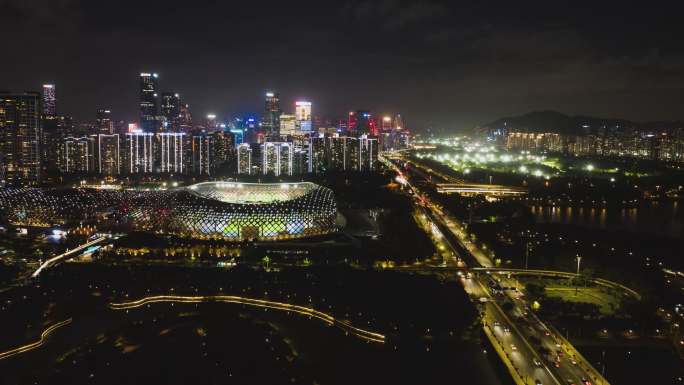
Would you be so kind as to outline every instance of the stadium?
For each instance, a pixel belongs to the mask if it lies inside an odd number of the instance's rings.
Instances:
[[[329,189],[309,182],[265,184],[230,182],[205,182],[186,187],[163,190],[142,191],[138,190],[52,189],[23,188],[19,189],[6,188],[0,190],[0,220],[13,225],[43,227],[57,225],[67,225],[89,220],[103,222],[137,231],[143,231],[201,239],[221,239],[233,241],[256,240],[281,240],[327,234],[336,231],[337,210],[333,192]]]

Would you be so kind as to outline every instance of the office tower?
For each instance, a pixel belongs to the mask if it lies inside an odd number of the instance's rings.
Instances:
[[[237,146],[237,174],[243,174],[250,175],[252,172],[252,149],[249,143],[243,143]]]
[[[140,121],[141,127],[144,132],[156,132],[159,127],[158,114],[159,116],[158,74],[154,73],[140,73]]]
[[[304,133],[308,133],[312,131],[312,116],[311,114],[312,110],[312,106],[311,102],[305,101],[297,101],[295,104],[295,114],[297,126],[297,131]]]
[[[357,116],[355,112],[354,111],[350,111],[348,115],[346,127],[346,130],[343,130],[344,133],[352,133],[356,131],[357,127]]]
[[[231,130],[230,128],[230,133],[232,134],[234,139],[233,140],[234,146],[238,146],[244,142],[244,133],[243,129],[236,128],[232,128]]]
[[[111,117],[111,111],[107,109],[98,109],[96,116],[96,129],[98,134],[110,135],[114,133],[114,123]]]
[[[224,171],[227,171],[225,166],[235,157],[233,155],[235,146],[234,144],[233,135],[220,130],[210,134],[213,140],[213,156],[212,167],[213,173],[220,173]]]
[[[0,162],[4,171],[4,177],[7,184],[35,184],[39,182],[41,173],[41,160],[42,156],[40,145],[42,135],[41,108],[41,95],[35,92],[17,93],[18,94],[0,92]]]
[[[355,135],[371,134],[372,128],[371,119],[371,115],[369,111],[359,110],[355,112],[356,121],[355,128],[353,131]]]
[[[126,133],[126,145],[125,147],[127,163],[125,167],[124,166],[125,171],[131,174],[146,173],[150,173],[154,172],[154,134],[137,130],[139,131],[130,132]]]
[[[180,111],[179,126],[180,131],[187,133],[191,131],[192,127],[192,120],[190,112],[189,105],[181,102]]]
[[[173,92],[164,92],[161,96],[161,114],[163,118],[162,127],[165,131],[177,132],[181,131],[181,103],[180,94]]]
[[[264,175],[268,174],[272,174],[276,176],[285,175],[293,175],[293,166],[294,144],[290,142],[266,142],[261,145],[262,155],[262,172]]]
[[[185,170],[184,159],[186,157],[184,153],[184,143],[186,134],[182,132],[166,132],[159,134],[160,160],[160,172],[165,173],[176,173],[183,174]]]
[[[384,132],[390,131],[392,128],[392,118],[389,116],[384,116],[382,120],[381,127],[381,131]]]
[[[97,172],[102,175],[109,176],[120,175],[120,138],[119,134],[98,134],[93,136],[95,150],[93,154],[95,158],[95,168]]]
[[[191,149],[192,153],[191,164],[191,173],[194,175],[209,175],[212,173],[214,157],[213,156],[213,141],[210,135],[203,134],[201,135],[196,135],[192,137]]]
[[[377,168],[378,154],[378,143],[377,138],[370,137],[363,135],[358,138],[358,144],[357,171],[372,171]]]
[[[51,117],[56,115],[56,89],[54,84],[43,84],[43,92],[42,99],[43,105],[42,112],[44,117]]]
[[[269,137],[275,137],[279,135],[280,121],[279,123],[281,112],[280,105],[279,94],[274,92],[267,92],[265,102],[265,115],[263,121],[263,130],[265,135]]]
[[[94,144],[94,137],[87,137],[67,137],[64,141],[64,158],[62,171],[65,173],[89,173],[94,171],[94,160],[93,156]]]
[[[396,114],[394,118],[394,120],[393,129],[397,130],[401,130],[405,128],[404,122],[402,117],[400,114]]]
[[[204,127],[208,130],[215,130],[217,127],[217,117],[215,114],[211,113],[206,116],[206,121]]]
[[[353,153],[356,149],[355,142],[355,138],[346,136],[333,135],[327,138],[326,143],[328,155],[326,158],[328,168],[336,170],[345,171],[352,169],[352,160],[355,158]]]
[[[249,117],[242,120],[241,123],[245,129],[243,129],[244,135],[244,141],[248,143],[254,143],[263,142],[263,136],[258,131],[258,124],[257,120],[253,117]]]
[[[280,135],[284,136],[291,135],[289,136],[295,135],[297,126],[296,119],[296,115],[285,114],[281,114],[279,118],[280,129],[279,130]]]
[[[57,176],[57,171],[64,170],[65,148],[65,139],[70,136],[74,135],[73,123],[70,117],[56,115],[51,117],[44,117],[42,124],[42,167],[45,172],[44,177],[51,178]]]
[[[325,171],[326,167],[326,138],[322,135],[312,135],[308,138],[307,149],[307,173],[317,173]]]

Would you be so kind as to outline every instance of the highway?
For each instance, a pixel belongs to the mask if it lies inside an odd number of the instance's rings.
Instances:
[[[512,299],[513,309],[508,315],[498,304],[504,300],[503,295],[491,293],[487,286],[491,281],[491,275],[484,273],[479,276],[466,274],[462,276],[461,280],[466,291],[476,303],[482,303],[482,321],[483,327],[492,344],[498,343],[497,352],[509,369],[515,382],[519,384],[573,384],[582,385],[597,384],[604,385],[609,384],[573,347],[553,330],[549,328],[532,312],[522,296],[518,296],[510,292],[506,294],[516,296]],[[445,242],[454,254],[462,257],[481,267],[488,268],[493,266],[492,260],[470,241],[462,225],[434,204],[410,183],[409,177],[392,161],[382,157],[383,162],[402,176],[413,193],[415,204],[429,210],[430,217],[443,233]],[[540,346],[533,346],[529,340],[540,340]],[[438,179],[447,179],[443,174],[437,174]],[[433,170],[423,168],[422,172],[430,172]],[[520,284],[510,284],[516,288]]]

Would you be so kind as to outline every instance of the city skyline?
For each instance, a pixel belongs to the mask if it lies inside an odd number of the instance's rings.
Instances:
[[[151,3],[83,4],[76,0],[60,0],[43,7],[38,3],[11,1],[3,3],[3,32],[22,31],[28,46],[18,40],[8,40],[8,52],[36,55],[34,60],[19,67],[8,61],[0,65],[0,84],[12,91],[36,90],[44,83],[56,83],[63,108],[82,121],[99,108],[109,108],[128,120],[135,118],[136,93],[131,89],[136,81],[129,76],[151,68],[159,72],[164,82],[178,89],[197,111],[231,115],[244,111],[261,111],[260,95],[271,88],[295,100],[306,96],[315,101],[323,115],[365,107],[373,111],[397,110],[407,115],[416,128],[468,129],[496,118],[549,108],[573,114],[621,117],[639,121],[684,119],[679,108],[684,82],[679,45],[682,35],[675,20],[681,6],[642,8],[607,1],[590,9],[562,5],[552,9],[534,4],[460,5],[437,1],[417,4],[394,1],[375,3],[354,1],[329,7],[307,1],[298,6],[286,4],[211,4],[205,1],[182,5],[183,13],[174,12],[181,3]],[[41,46],[42,50],[32,50],[29,46]],[[63,59],[78,56],[77,62]],[[281,21],[290,20],[285,29]]]

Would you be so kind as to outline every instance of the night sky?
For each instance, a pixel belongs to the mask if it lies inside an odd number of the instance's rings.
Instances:
[[[2,59],[0,63],[0,90],[39,90],[42,83],[55,82],[58,94],[58,112],[82,119],[93,119],[97,108],[111,108],[116,118],[130,120],[137,119],[138,75],[141,71],[159,72],[161,89],[179,92],[197,118],[214,111],[221,118],[237,113],[262,112],[264,92],[272,88],[280,92],[284,110],[290,110],[297,97],[312,100],[315,114],[333,118],[353,109],[367,108],[376,113],[401,112],[411,128],[466,129],[501,117],[549,108],[568,113],[643,120],[684,119],[684,29],[682,25],[682,7],[666,2],[632,2],[494,1],[446,2],[358,1],[187,1],[0,0],[0,30],[2,34]]]

